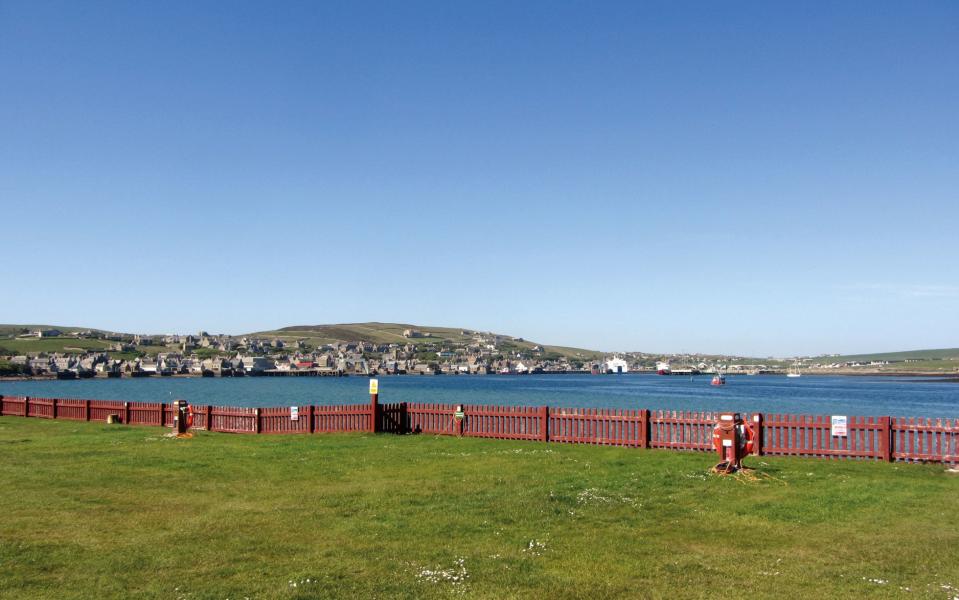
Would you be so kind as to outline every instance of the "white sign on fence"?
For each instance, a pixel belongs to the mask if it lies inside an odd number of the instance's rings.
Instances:
[[[838,437],[847,437],[847,416],[831,416],[831,435]]]
[[[298,421],[298,406],[291,406],[290,409],[290,417],[291,421]]]

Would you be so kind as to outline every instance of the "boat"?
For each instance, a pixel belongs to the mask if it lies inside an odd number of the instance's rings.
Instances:
[[[717,373],[711,380],[711,385],[716,386],[725,385],[726,382],[724,374]]]
[[[797,378],[801,376],[798,366],[794,366],[794,367],[789,369],[787,372],[786,376],[790,378]]]
[[[670,363],[667,361],[661,361],[656,363],[656,371],[658,375],[670,375],[671,373]]]

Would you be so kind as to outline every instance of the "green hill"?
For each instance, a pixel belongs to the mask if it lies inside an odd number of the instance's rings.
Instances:
[[[395,323],[368,322],[364,323],[289,326],[275,330],[256,332],[247,335],[263,337],[274,337],[291,340],[303,340],[313,344],[324,344],[348,341],[360,341],[378,344],[391,343],[425,343],[434,342],[440,344],[462,345],[472,342],[476,335],[499,336],[502,341],[497,345],[502,346],[504,342],[519,349],[528,349],[538,344],[523,339],[505,335],[459,328],[442,327]],[[568,347],[541,345],[545,351],[565,356],[589,359],[601,357],[604,353],[592,350]],[[414,330],[425,337],[406,338],[403,333],[407,330]]]
[[[258,332],[250,335],[265,336],[274,336],[282,338],[318,340],[326,343],[338,341],[361,341],[373,343],[393,343],[408,342],[410,338],[404,337],[403,332],[411,329],[421,333],[438,342],[447,341],[458,343],[463,343],[472,339],[472,333],[462,333],[469,330],[408,324],[369,322],[364,323],[313,325],[300,325],[290,326],[271,331]]]
[[[82,331],[107,332],[103,330],[85,327],[36,324],[0,324],[0,337],[8,337],[20,335],[24,333],[33,332],[37,330],[44,330],[55,329],[68,334]]]
[[[877,353],[816,357],[812,360],[822,360],[828,362],[859,362],[882,361],[904,361],[908,360],[927,361],[959,360],[959,348],[948,348],[946,349],[930,349],[906,351]]]

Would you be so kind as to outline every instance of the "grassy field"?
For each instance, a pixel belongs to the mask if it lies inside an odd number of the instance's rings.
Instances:
[[[63,337],[54,337],[50,338],[32,338],[0,339],[0,347],[18,354],[45,352],[74,353],[81,353],[92,350],[105,350],[111,346],[111,342],[105,340]]]
[[[760,475],[753,479],[707,475],[712,455],[440,437],[371,435],[245,436],[200,432],[190,441],[164,437],[168,430],[0,417],[0,504],[0,598],[155,598],[474,597],[482,598],[723,597],[953,597],[959,594],[959,479],[938,466],[769,458],[753,459]]]
[[[922,360],[919,362],[899,362],[885,365],[880,369],[884,372],[932,373],[955,373],[959,372],[959,358],[936,360]]]
[[[281,329],[248,334],[263,337],[276,337],[289,340],[305,340],[314,345],[319,345],[344,341],[364,341],[378,344],[389,343],[405,344],[409,343],[424,344],[434,343],[438,344],[449,343],[459,345],[469,343],[473,338],[472,334],[462,334],[463,329],[405,324],[371,322],[365,323],[326,325],[306,325],[286,327]],[[542,346],[548,352],[555,352],[565,356],[592,359],[603,357],[603,353],[585,349],[560,346]],[[402,333],[407,329],[414,329],[423,333],[432,334],[427,338],[405,338]],[[510,342],[519,349],[531,349],[537,343],[525,341],[520,342],[510,338]]]
[[[844,355],[832,357],[817,357],[812,360],[826,363],[833,362],[864,361],[876,361],[885,360],[890,361],[913,360],[925,361],[934,360],[959,360],[959,348],[947,348],[945,349],[933,349],[906,351],[851,355]]]
[[[339,341],[365,341],[373,343],[396,343],[403,344],[417,342],[423,343],[448,341],[459,343],[467,342],[472,336],[462,334],[462,329],[420,326],[407,324],[370,322],[364,323],[326,325],[305,325],[285,327],[281,329],[256,333],[251,335],[292,339],[307,339],[317,343],[327,343]],[[420,332],[432,334],[430,338],[420,338],[412,339],[404,337],[403,332],[407,329],[415,329]]]
[[[23,329],[30,331],[34,331],[40,329],[46,330],[51,329],[57,329],[64,333],[71,333],[90,330],[95,331],[104,331],[85,327],[33,324],[0,324],[0,336],[15,336],[21,334]]]

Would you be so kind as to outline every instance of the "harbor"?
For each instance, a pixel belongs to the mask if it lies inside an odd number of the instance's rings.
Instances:
[[[461,403],[483,405],[522,406],[546,405],[591,408],[632,409],[642,407],[660,410],[731,410],[823,414],[908,415],[952,418],[959,410],[959,385],[921,378],[864,376],[858,377],[807,375],[797,379],[778,375],[726,378],[726,385],[710,386],[712,375],[668,377],[648,373],[597,377],[589,374],[504,376],[392,376],[379,378],[382,402]],[[7,395],[157,402],[180,398],[199,404],[250,406],[285,406],[315,404],[351,404],[366,397],[368,377],[305,376],[241,377],[210,378],[173,376],[144,378],[0,381],[0,394]]]

